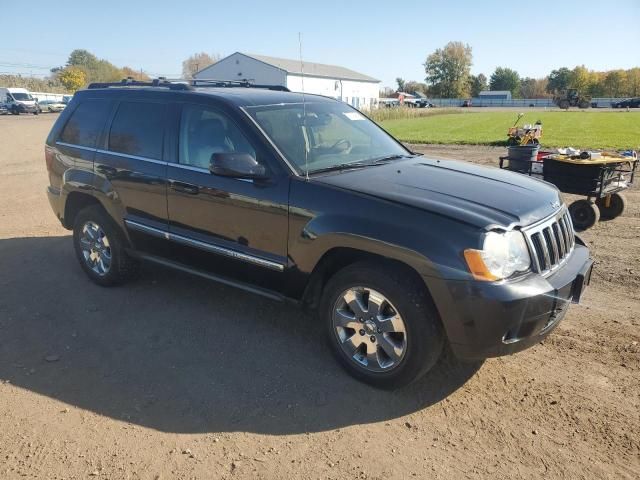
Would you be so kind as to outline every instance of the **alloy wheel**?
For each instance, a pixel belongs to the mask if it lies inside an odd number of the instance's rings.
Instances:
[[[105,276],[109,271],[111,266],[112,256],[111,247],[108,239],[103,229],[96,222],[88,221],[83,225],[79,239],[81,250],[86,266],[100,276]]]
[[[333,309],[333,327],[338,343],[345,354],[350,358],[360,367],[372,372],[380,372],[392,370],[400,364],[405,355],[407,346],[407,334],[405,324],[400,314],[390,301],[381,293],[372,289],[364,287],[353,287],[344,291],[338,298]]]

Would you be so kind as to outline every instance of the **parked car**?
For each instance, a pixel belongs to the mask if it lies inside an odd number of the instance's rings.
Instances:
[[[555,187],[519,174],[457,161],[427,158],[414,153],[348,104],[325,97],[284,91],[282,87],[249,88],[246,84],[220,83],[213,89],[159,81],[93,85],[77,94],[56,121],[46,141],[45,154],[49,177],[48,198],[63,227],[72,230],[76,257],[89,279],[102,286],[122,284],[135,275],[142,260],[211,279],[277,300],[291,300],[315,312],[336,357],[351,374],[378,387],[398,388],[420,377],[435,365],[446,341],[459,358],[474,359],[510,354],[539,343],[559,324],[571,302],[578,302],[590,277],[592,262],[587,247],[574,233],[568,211]],[[237,355],[260,355],[245,349]]]
[[[59,112],[63,110],[67,105],[63,103],[55,100],[43,100],[38,102],[40,112],[44,112],[44,111],[53,113],[54,112]]]
[[[461,105],[461,107],[471,107],[472,105],[472,100],[470,99],[466,100],[464,100]]]
[[[32,113],[36,115],[40,113],[37,105],[37,101],[32,96],[29,91],[23,88],[7,87],[0,87],[0,102],[3,102],[8,111],[14,115],[18,115],[21,113]]]
[[[630,98],[626,99],[616,102],[612,103],[612,108],[640,108],[640,97],[636,97],[638,98]]]

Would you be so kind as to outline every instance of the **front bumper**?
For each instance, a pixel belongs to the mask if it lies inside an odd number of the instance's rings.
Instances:
[[[559,324],[572,302],[577,303],[590,278],[593,262],[586,247],[578,244],[565,264],[551,275],[545,278],[536,274],[529,275],[517,281],[500,283],[490,283],[475,281],[438,281],[430,286],[453,351],[459,358],[478,359],[506,355],[525,349],[541,341]]]
[[[22,104],[18,104],[17,106],[17,110],[21,113],[34,113],[38,111],[38,107],[37,105],[31,106]]]

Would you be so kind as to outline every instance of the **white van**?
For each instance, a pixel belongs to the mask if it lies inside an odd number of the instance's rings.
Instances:
[[[4,104],[9,112],[15,115],[22,113],[32,113],[36,115],[38,114],[40,110],[36,100],[33,97],[27,89],[14,87],[0,87],[0,103]]]

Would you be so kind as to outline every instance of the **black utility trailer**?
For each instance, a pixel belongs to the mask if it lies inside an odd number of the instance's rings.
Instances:
[[[554,154],[548,155],[538,160],[524,161],[520,159],[510,162],[508,157],[500,157],[500,167],[543,179],[555,185],[561,192],[583,196],[587,199],[577,200],[568,207],[576,231],[590,228],[601,219],[606,220],[617,218],[624,210],[627,201],[621,192],[629,187],[633,182],[638,160],[635,153],[631,156],[615,154],[603,154],[596,159],[584,154],[577,156]]]

